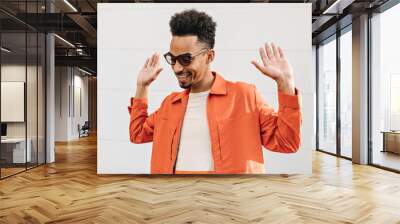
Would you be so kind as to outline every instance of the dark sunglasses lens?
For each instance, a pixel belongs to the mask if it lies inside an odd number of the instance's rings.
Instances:
[[[168,63],[172,65],[175,64],[175,60],[173,60],[172,55],[168,54],[167,55],[166,53],[165,58],[167,62]]]
[[[179,56],[179,60],[178,58],[180,64],[184,66],[186,66],[190,64],[192,60],[192,58],[190,54],[187,54]]]

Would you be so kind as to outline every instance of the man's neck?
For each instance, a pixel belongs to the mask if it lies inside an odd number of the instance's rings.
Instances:
[[[192,86],[190,92],[193,93],[203,92],[211,89],[212,85],[214,81],[215,77],[210,70],[209,72],[208,70],[207,74],[199,84],[200,85],[194,86]]]

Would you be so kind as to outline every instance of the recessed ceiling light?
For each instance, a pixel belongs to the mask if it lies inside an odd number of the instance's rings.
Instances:
[[[10,53],[12,51],[4,47],[1,47],[1,51],[3,51],[7,53]]]
[[[91,76],[93,75],[89,72],[78,67],[78,71],[79,70],[84,73],[90,75]]]
[[[67,1],[69,0],[64,0],[64,1],[73,11],[78,12],[78,10],[69,2]]]
[[[324,11],[322,14],[335,13],[337,13],[337,7],[339,3],[341,0],[337,0],[326,9]]]
[[[75,48],[75,45],[74,45],[70,42],[60,36],[56,34],[53,35],[68,45],[74,48]]]

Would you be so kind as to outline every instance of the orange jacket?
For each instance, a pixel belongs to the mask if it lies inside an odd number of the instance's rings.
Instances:
[[[297,88],[294,95],[287,95],[278,91],[279,109],[278,113],[264,103],[255,86],[242,82],[232,82],[224,80],[219,74],[213,72],[215,79],[209,94],[207,104],[207,113],[214,163],[214,173],[218,174],[225,173],[248,173],[255,174],[264,173],[264,165],[262,149],[262,145],[272,151],[286,153],[293,153],[297,151],[300,145],[301,127],[302,121],[300,107],[300,97]],[[159,109],[149,115],[147,111],[148,104],[145,98],[139,99],[131,98],[131,104],[128,108],[130,115],[130,140],[134,143],[140,143],[153,142],[151,169],[152,174],[160,173],[167,174],[175,173],[175,165],[177,157],[181,129],[190,90],[172,93],[164,99]]]

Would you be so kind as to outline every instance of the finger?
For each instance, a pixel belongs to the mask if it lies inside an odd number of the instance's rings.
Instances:
[[[148,64],[147,68],[148,66],[148,68],[152,66],[153,56],[152,54],[149,60]]]
[[[259,70],[263,73],[265,72],[265,67],[261,65],[257,62],[255,61],[251,61],[252,64]]]
[[[160,74],[163,69],[164,68],[159,68],[156,70],[155,77],[156,77]]]
[[[156,65],[157,61],[157,53],[155,53],[153,54],[153,58],[152,67],[154,67]]]
[[[264,50],[261,46],[259,49],[259,53],[261,58],[264,65],[265,66],[267,66],[267,62],[268,60]]]
[[[147,68],[148,64],[149,64],[149,60],[150,60],[148,57],[147,59],[143,67],[143,68]]]
[[[273,52],[273,54],[276,56],[274,57],[280,58],[281,57],[277,47],[274,43],[271,44]]]
[[[159,56],[157,52],[154,57],[154,59],[153,66],[157,66],[159,61]]]
[[[278,50],[281,58],[285,58],[285,55],[282,49],[280,48],[282,47],[278,47]]]
[[[153,54],[152,57],[150,65],[150,67],[154,67],[156,59],[156,54]]]
[[[261,66],[260,64],[255,61],[251,61],[251,62],[260,72],[269,77],[275,80],[276,78],[272,75],[270,74],[272,74],[268,67]]]
[[[160,54],[157,53],[156,59],[156,63],[155,66],[159,66],[160,60]]]
[[[163,69],[162,68],[158,68],[155,72],[151,77],[150,79],[153,81],[157,79],[158,76]]]
[[[275,58],[275,56],[274,56],[272,51],[270,47],[270,44],[266,43],[265,44],[265,49],[268,59],[271,60]]]

